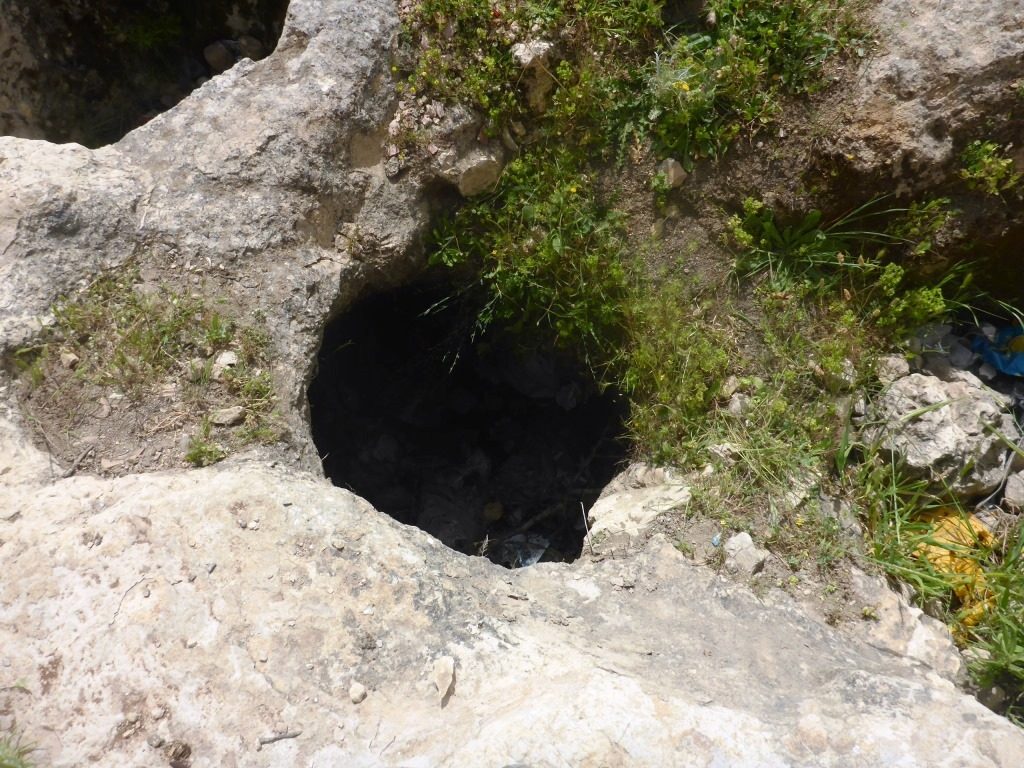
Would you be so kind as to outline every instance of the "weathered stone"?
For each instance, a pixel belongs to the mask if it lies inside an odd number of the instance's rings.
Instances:
[[[964,343],[956,343],[950,346],[949,355],[950,363],[954,366],[961,369],[966,369],[973,365],[978,356]]]
[[[244,406],[238,405],[215,410],[210,416],[210,422],[217,426],[235,426],[242,423],[244,420],[246,412]]]
[[[999,375],[997,368],[986,362],[981,365],[978,370],[978,377],[985,381],[994,381]]]
[[[936,377],[944,381],[950,381],[954,370],[947,355],[942,353],[930,352],[926,352],[918,358],[920,366],[920,372]]]
[[[465,197],[471,197],[492,189],[500,177],[503,168],[503,164],[500,158],[492,152],[480,151],[469,156],[458,164],[458,190]]]
[[[902,458],[907,469],[965,498],[987,494],[999,486],[1003,478],[1003,460],[1006,449],[1004,440],[1017,441],[1020,433],[1010,412],[1008,398],[987,388],[969,372],[953,371],[950,382],[916,373],[895,381],[873,404],[873,417],[881,425],[865,430],[866,440]]]
[[[220,74],[231,68],[235,63],[235,57],[233,53],[224,41],[217,41],[206,46],[203,50],[203,56],[214,75]]]
[[[876,376],[880,383],[887,385],[891,384],[895,381],[910,374],[910,369],[909,364],[904,356],[900,355],[887,355],[877,358],[875,371]]]
[[[871,576],[854,567],[851,571],[850,587],[860,609],[868,608],[872,619],[865,622],[861,630],[868,644],[881,650],[919,661],[949,680],[955,681],[961,673],[963,666],[955,644],[946,626],[915,607],[905,598],[888,588],[884,580],[876,576]]]
[[[161,726],[182,734],[161,755],[176,764],[279,766],[342,765],[605,765],[670,766],[680,761],[745,765],[1021,765],[1024,736],[915,662],[811,620],[783,597],[755,594],[691,564],[659,537],[629,560],[539,566],[512,572],[457,555],[295,465],[320,466],[308,440],[277,469],[241,459],[235,467],[109,480],[85,475],[54,481],[50,460],[0,418],[0,551],[15,579],[0,580],[0,712],[14,712],[45,765],[149,765],[154,759],[139,733],[112,739],[127,711],[169,710]],[[381,141],[393,116],[394,87],[384,55],[399,27],[392,3],[293,0],[278,52],[257,65],[242,61],[114,147],[99,151],[0,138],[0,344],[5,350],[35,336],[55,297],[134,255],[174,286],[215,282],[240,309],[266,313],[285,414],[296,434],[307,434],[303,391],[324,320],[373,285],[398,284],[420,269],[431,172],[382,163]],[[936,24],[949,46],[977,39],[992,21],[993,49],[946,56],[913,39],[910,54],[935,65],[907,109],[921,118],[924,96],[963,106],[952,119],[960,133],[979,108],[970,95],[991,90],[964,68],[996,59],[1018,78],[1009,5],[972,2],[923,8],[932,21],[950,6],[964,24]],[[424,659],[458,658],[458,691],[442,714],[423,676]],[[883,78],[857,91],[894,108],[865,113],[880,131],[905,117]],[[454,168],[474,147],[475,128],[456,142],[434,138],[438,168]],[[252,751],[259,735],[281,732],[280,721],[303,723],[302,737]],[[351,707],[354,677],[382,692]],[[74,636],[76,651],[55,657],[54,638]],[[906,5],[887,0],[879,14],[906,15]],[[906,32],[885,26],[886,45],[899,44]],[[882,140],[867,163],[890,159]],[[679,481],[660,480],[673,494],[683,492]],[[340,530],[348,545],[332,548]]]
[[[373,280],[393,285],[421,269],[423,237],[429,222],[424,192],[441,171],[408,172],[390,182],[381,171],[380,135],[393,117],[394,84],[383,56],[400,23],[390,2],[292,0],[283,34],[274,53],[259,62],[242,61],[114,145],[93,151],[74,144],[55,145],[0,136],[0,353],[32,343],[50,318],[56,297],[73,292],[103,270],[116,269],[133,257],[149,283],[182,286],[203,283],[207,292],[245,315],[260,312],[275,346],[274,386],[283,404],[282,416],[296,435],[309,431],[300,409],[310,369],[326,316],[343,308]],[[435,142],[451,148],[453,168],[476,150],[477,125],[460,110],[449,109]],[[493,157],[465,176],[469,191],[498,177]],[[297,447],[310,469],[320,465],[311,442]],[[343,230],[356,236],[338,239]]]
[[[242,56],[255,61],[261,59],[265,54],[265,49],[263,43],[259,40],[251,35],[241,35],[238,39],[237,43]]]
[[[79,356],[71,352],[62,352],[60,355],[60,361],[62,366],[67,369],[72,370],[76,368],[80,361]]]
[[[351,683],[348,694],[350,701],[354,704],[360,704],[366,699],[368,692],[366,686],[359,682],[355,681]]]
[[[216,381],[222,381],[224,373],[232,369],[238,365],[239,361],[237,353],[230,350],[219,353],[214,360],[210,372],[211,378]]]
[[[455,681],[455,660],[450,656],[443,656],[434,661],[431,672],[432,681],[437,692],[438,698],[441,703],[445,703],[447,698],[452,691]]]
[[[624,534],[630,537],[639,537],[660,514],[683,507],[690,502],[691,490],[672,473],[650,467],[640,462],[631,466],[612,481],[588,512],[588,520],[591,536],[598,540],[618,534]]]
[[[960,0],[948,3],[915,3],[910,13],[906,3],[882,2],[873,7],[868,22],[880,32],[879,51],[867,58],[840,103],[845,125],[831,132],[829,140],[853,171],[875,178],[883,175],[897,183],[894,191],[905,195],[955,176],[960,167],[958,152],[977,132],[976,127],[1001,115],[1009,116],[1018,97],[1012,84],[1020,75],[1019,63],[1024,51],[1024,27],[1020,22],[1020,7],[1014,3],[994,3],[981,0]],[[826,112],[835,126],[835,109]]]
[[[685,181],[688,175],[680,162],[673,158],[667,158],[658,165],[658,172],[663,175],[670,189],[674,189],[679,188]]]
[[[54,0],[42,4],[34,0],[3,0],[4,12],[0,22],[0,49],[4,56],[0,77],[0,134],[29,138],[41,138],[59,143],[74,142],[89,146],[110,143],[153,116],[154,103],[170,108],[189,92],[190,85],[208,73],[202,57],[202,45],[215,35],[248,33],[237,42],[257,34],[272,44],[280,31],[280,18],[288,0],[207,0],[199,11],[182,16],[170,5],[143,0],[127,11],[120,0]]]
[[[1005,505],[1014,510],[1024,510],[1024,472],[1014,472],[1007,477],[1004,489],[1004,496],[1003,500]]]
[[[545,40],[535,40],[513,44],[511,51],[512,55],[524,71],[524,83],[526,90],[527,102],[534,111],[541,112],[546,109],[549,95],[556,85],[552,72],[553,62],[549,59],[555,45]]]
[[[657,538],[633,559],[540,566],[510,572],[479,558],[465,558],[316,477],[263,465],[108,479],[80,475],[48,486],[46,456],[33,454],[42,466],[41,484],[0,485],[0,509],[22,513],[3,525],[4,564],[20,577],[0,581],[0,647],[12,666],[0,668],[0,709],[13,712],[39,751],[37,763],[62,768],[87,764],[132,765],[152,762],[144,733],[112,741],[110,732],[123,718],[125,689],[139,712],[166,707],[166,720],[209,765],[245,764],[295,768],[317,764],[430,765],[506,765],[512,756],[528,756],[531,765],[612,764],[628,749],[637,767],[673,765],[686,727],[700,727],[701,740],[686,742],[687,758],[702,764],[726,753],[734,765],[841,765],[854,752],[857,764],[953,765],[1018,766],[1024,758],[1024,734],[922,666],[807,618],[785,595],[755,594],[691,563],[667,542]],[[440,710],[435,685],[424,690],[424,657],[458,657],[457,694]],[[253,754],[249,745],[278,728],[278,717],[303,724],[301,738]],[[339,556],[307,543],[329,540],[339,526],[357,543],[350,556]],[[239,508],[262,511],[263,529],[241,532],[234,522]],[[388,694],[368,697],[353,711],[349,687],[354,679]],[[218,562],[216,573],[177,583],[194,562]],[[180,699],[182,669],[201,670],[202,683]],[[55,652],[53,637],[75,636],[76,653]],[[102,529],[102,541],[85,550],[82,535]],[[816,738],[813,758],[805,750],[810,734]],[[143,510],[152,527],[138,525]]]
[[[741,532],[729,538],[724,545],[726,556],[725,566],[729,570],[747,577],[755,575],[761,571],[769,554],[767,550],[756,547],[749,533]]]
[[[729,399],[727,406],[728,413],[736,417],[744,415],[749,409],[751,400],[749,396],[740,392],[734,392]]]

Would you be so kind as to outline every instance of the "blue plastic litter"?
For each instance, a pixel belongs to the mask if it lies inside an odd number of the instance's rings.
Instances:
[[[985,361],[1004,374],[1020,377],[1024,377],[1024,340],[1013,342],[1020,337],[1024,336],[1024,327],[1016,326],[1010,326],[1002,329],[998,332],[994,341],[990,341],[983,335],[976,336],[972,344],[972,349],[980,354]]]

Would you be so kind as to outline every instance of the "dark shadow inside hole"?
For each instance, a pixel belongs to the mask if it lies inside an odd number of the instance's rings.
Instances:
[[[111,143],[176,104],[202,83],[233,66],[240,58],[261,59],[275,49],[283,27],[289,0],[90,0],[5,0],[0,18],[0,42],[7,46],[0,54],[0,134],[60,143],[74,141],[93,148]]]
[[[585,539],[584,514],[627,457],[622,437],[623,400],[610,390],[599,392],[591,377],[566,355],[550,350],[521,350],[514,338],[493,332],[472,344],[473,306],[461,301],[445,301],[452,288],[425,283],[366,298],[327,326],[318,359],[318,372],[308,390],[313,433],[325,472],[336,485],[349,488],[398,521],[419,527],[454,549],[514,568],[540,561],[570,561],[579,556]]]

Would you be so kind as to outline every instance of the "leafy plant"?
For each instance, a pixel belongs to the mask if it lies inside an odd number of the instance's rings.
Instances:
[[[591,179],[568,152],[552,151],[542,162],[518,158],[506,168],[494,197],[469,204],[442,225],[434,235],[437,246],[431,262],[451,267],[470,265],[479,271],[484,297],[477,324],[480,332],[495,323],[522,335],[528,343],[548,343],[574,351],[581,360],[600,370],[615,355],[623,336],[627,276],[620,258],[625,245],[618,217],[599,203]]]
[[[689,295],[681,283],[669,281],[648,292],[638,290],[629,307],[629,340],[625,349],[619,386],[629,395],[631,407],[627,425],[630,435],[643,452],[659,463],[682,463],[692,450],[696,424],[705,417],[719,390],[728,368],[728,341],[723,333],[717,332],[703,307]]]
[[[537,39],[559,39],[575,65],[572,71],[593,72],[592,65],[602,60],[617,68],[627,63],[632,52],[648,51],[661,24],[660,13],[662,3],[655,0],[590,0],[584,3],[553,2],[539,3],[497,2],[486,0],[423,0],[412,9],[406,20],[404,36],[409,46],[420,48],[417,61],[402,90],[411,96],[427,93],[448,101],[474,107],[486,117],[490,132],[497,135],[504,127],[531,114],[519,85],[522,72],[511,54],[512,45],[520,39],[524,29]],[[598,80],[609,74],[600,65]],[[559,83],[568,84],[560,79],[566,70],[559,70]],[[584,78],[592,85],[593,77]]]
[[[823,4],[809,0],[720,0],[708,3],[708,16],[716,20],[709,29],[681,35],[656,54],[646,71],[645,107],[652,135],[663,151],[685,159],[687,164],[700,157],[719,157],[744,128],[755,129],[768,123],[778,114],[783,96],[812,93],[822,86],[820,74],[823,63],[836,53],[860,43],[862,37],[848,3]]]
[[[1014,189],[1021,179],[1021,173],[1015,171],[1012,159],[1004,156],[1002,148],[996,142],[975,140],[965,149],[961,157],[962,167],[960,174],[970,188],[995,196]]]
[[[782,224],[762,202],[747,198],[742,213],[729,217],[729,238],[739,249],[735,269],[743,279],[764,274],[777,289],[792,290],[822,298],[841,298],[883,334],[896,338],[927,322],[947,316],[977,297],[972,287],[972,275],[967,264],[954,265],[939,276],[915,274],[915,269],[927,263],[922,257],[931,252],[933,239],[951,217],[945,198],[916,204],[906,208],[883,208],[876,199],[830,222],[824,222],[820,211],[811,211],[796,223]]]

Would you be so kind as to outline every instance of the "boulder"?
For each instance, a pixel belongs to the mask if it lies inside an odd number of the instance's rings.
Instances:
[[[1021,435],[1009,408],[1011,403],[1008,398],[986,387],[972,374],[962,371],[952,371],[947,382],[918,372],[897,380],[882,393],[872,406],[872,418],[878,425],[864,431],[868,442],[901,459],[907,470],[918,476],[927,478],[937,487],[946,487],[964,499],[984,495],[996,489],[1003,482],[1006,441],[1018,441]]]
[[[889,384],[910,374],[910,365],[902,354],[884,354],[878,359],[874,365],[874,374],[882,384]]]
[[[465,197],[472,197],[483,193],[492,190],[500,177],[503,169],[503,163],[501,157],[493,151],[476,151],[462,160],[456,165],[457,185],[460,193]]]
[[[407,281],[423,267],[422,243],[438,178],[474,193],[494,182],[501,160],[475,141],[480,123],[431,104],[399,107],[386,54],[400,27],[395,5],[387,0],[293,0],[275,53],[257,63],[243,59],[116,144],[100,150],[0,137],[0,354],[37,340],[55,298],[91,281],[98,272],[134,264],[149,283],[214,292],[235,310],[265,316],[281,410],[295,438],[266,460],[257,452],[208,469],[106,478],[65,472],[28,440],[5,373],[0,372],[0,561],[11,578],[0,579],[0,728],[18,722],[41,765],[303,766],[346,765],[836,765],[1018,766],[1024,763],[1024,734],[949,683],[948,648],[928,640],[929,653],[916,653],[919,616],[881,638],[818,622],[782,593],[759,594],[691,562],[650,529],[657,514],[685,505],[690,493],[680,478],[648,467],[609,489],[590,514],[596,528],[638,539],[630,556],[510,570],[447,549],[426,533],[397,523],[348,491],[326,484],[310,437],[305,394],[324,324],[362,293]],[[859,122],[836,130],[835,147],[860,152],[853,162],[888,167],[889,156],[948,163],[954,155],[925,105],[933,98],[958,133],[998,101],[990,82],[1013,80],[1021,35],[1009,4],[934,3],[908,16],[905,4],[886,0],[875,13],[908,22],[886,25],[884,46],[865,68],[884,74],[899,57],[928,65],[906,90],[898,77],[870,76],[848,97]],[[953,467],[924,462],[928,472],[989,462],[981,422],[1004,427],[1005,406],[975,380],[956,379],[962,390],[893,395],[891,421],[905,437],[878,436],[909,455],[927,436],[921,422],[947,409],[963,412],[965,425],[932,424],[953,443]],[[410,123],[425,127],[433,159],[421,165],[383,148]],[[936,406],[899,425],[921,402]]]
[[[300,471],[254,463],[184,473],[47,481],[45,459],[40,459],[44,477],[0,487],[0,556],[12,578],[0,581],[0,712],[10,713],[38,749],[37,763],[58,768],[86,765],[239,765],[284,768],[330,765],[667,765],[724,761],[731,765],[837,765],[1018,766],[1024,761],[1024,733],[968,696],[926,665],[809,618],[783,593],[757,594],[691,562],[658,536],[631,559],[542,565],[512,571],[448,550],[424,533],[399,524],[348,492]]]
[[[855,79],[844,89],[837,105],[821,113],[833,127],[828,141],[840,162],[861,177],[892,180],[896,194],[918,192],[954,176],[960,170],[959,153],[984,124],[988,135],[1009,130],[1008,137],[1017,135],[1009,118],[1020,99],[1013,84],[1020,75],[1020,61],[1024,51],[1024,34],[1019,5],[978,0],[956,0],[952,2],[881,2],[871,8],[869,24],[879,32],[879,48],[866,58]],[[835,126],[837,111],[841,118],[840,127]]]
[[[1006,506],[1015,511],[1019,511],[1024,509],[1024,472],[1014,472],[1007,477],[1004,489],[1004,496],[1003,500]]]

